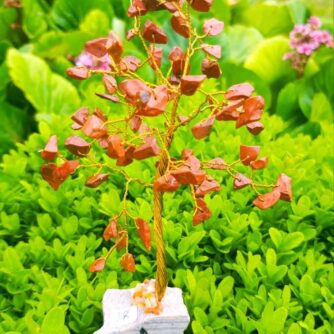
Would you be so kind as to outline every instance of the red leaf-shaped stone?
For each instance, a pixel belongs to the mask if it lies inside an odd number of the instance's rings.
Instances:
[[[40,152],[42,159],[47,160],[53,160],[57,157],[58,151],[58,144],[57,137],[58,136],[55,135],[51,136],[44,149]]]
[[[93,116],[94,115],[104,122],[106,122],[108,118],[107,117],[98,107],[95,107],[93,112]]]
[[[203,26],[203,30],[204,34],[211,36],[215,36],[219,34],[223,31],[224,27],[224,22],[211,18],[213,19],[205,20]]]
[[[258,135],[264,128],[264,125],[260,122],[257,121],[247,124],[247,129],[250,133],[254,135]]]
[[[112,218],[109,222],[105,229],[103,233],[103,237],[105,241],[109,241],[112,238],[116,238],[118,234],[117,229],[117,220],[114,218]]]
[[[218,59],[221,58],[221,46],[217,45],[201,44],[201,47],[203,51],[209,55],[210,55]]]
[[[254,90],[254,89],[250,84],[246,83],[240,83],[242,84],[237,84],[230,87],[229,88],[226,93],[225,96],[228,100],[233,100],[242,98],[246,98],[250,97]]]
[[[280,174],[278,179],[276,185],[277,188],[280,193],[280,199],[287,201],[291,201],[292,199],[292,193],[291,178],[283,173],[281,174]]]
[[[184,161],[184,165],[194,171],[196,171],[200,170],[201,166],[201,161],[198,159],[193,155],[191,150],[188,150],[192,153],[190,153],[187,155],[186,156],[187,149],[185,149],[182,154],[182,157]]]
[[[117,89],[117,83],[114,77],[110,75],[106,74],[104,74],[103,77],[103,83],[106,90],[109,94],[113,94]]]
[[[114,134],[108,137],[108,155],[110,158],[117,159],[121,157],[124,157],[125,153],[125,151],[122,138],[115,134]]]
[[[244,101],[243,107],[244,111],[245,112],[241,113],[236,123],[236,127],[238,128],[244,125],[257,121],[261,118],[264,108],[264,100],[262,96],[253,96],[255,97],[251,97]]]
[[[91,188],[95,188],[102,184],[104,182],[109,178],[110,174],[106,174],[102,173],[101,174],[97,174],[90,177],[86,180],[85,184],[86,186]]]
[[[180,167],[179,169],[171,171],[170,174],[181,184],[200,184],[204,181],[206,174],[204,171],[198,170],[192,170],[186,167]]]
[[[61,179],[64,180],[74,172],[80,164],[81,163],[77,160],[68,160],[58,167],[58,174]]]
[[[238,119],[239,117],[239,109],[243,109],[240,107],[242,107],[244,99],[241,99],[237,100],[233,100],[226,106],[224,106],[222,110],[216,114],[216,120],[221,121],[221,120],[228,121],[233,121]]]
[[[252,161],[250,163],[251,168],[254,169],[262,169],[266,167],[268,163],[268,158],[266,157],[264,157],[258,160]]]
[[[156,156],[160,154],[160,149],[158,145],[154,136],[149,136],[145,138],[145,143],[138,147],[137,147],[133,153],[133,158],[137,160],[142,160],[151,157]]]
[[[167,104],[169,100],[169,96],[168,87],[165,85],[160,85],[153,89],[149,99],[147,103],[146,103],[142,109],[138,108],[136,114],[142,116],[147,116],[152,117],[157,116],[161,114],[165,111]]]
[[[62,184],[63,180],[59,177],[58,170],[58,166],[54,163],[50,163],[46,164],[43,164],[41,167],[41,174],[43,179],[48,182],[51,187],[55,190],[58,190],[59,186]]]
[[[193,226],[194,226],[198,225],[204,221],[209,219],[210,218],[212,214],[205,202],[202,198],[197,198],[196,201],[196,206],[195,211],[193,217]]]
[[[80,156],[84,156],[88,154],[90,150],[90,146],[91,147],[89,143],[80,137],[76,135],[74,135],[66,139],[65,143],[65,147],[72,153],[75,155]]]
[[[240,156],[241,162],[245,165],[249,165],[251,161],[257,160],[256,159],[260,151],[260,147],[258,146],[252,146],[240,145]]]
[[[104,137],[107,133],[107,129],[104,125],[104,121],[95,115],[92,115],[87,118],[82,128],[82,131],[86,136],[97,139]]]
[[[195,194],[196,197],[202,197],[211,192],[216,191],[220,191],[220,187],[219,183],[215,180],[211,178],[208,178],[202,182],[196,189]]]
[[[196,139],[201,139],[209,135],[212,129],[212,128],[215,118],[216,117],[212,116],[208,118],[201,121],[192,127],[192,129],[191,129],[193,134]]]
[[[130,119],[129,126],[130,124],[130,128],[135,134],[139,130],[142,123],[142,121],[141,117],[140,117],[136,115],[135,115]]]
[[[107,39],[108,38],[99,38],[92,40],[85,43],[85,50],[91,54],[99,58],[100,58],[106,55],[107,53],[106,45]]]
[[[175,11],[172,16],[171,21],[171,25],[175,32],[176,32],[180,35],[186,38],[189,38],[190,34],[190,30],[188,25],[186,17],[184,17],[184,15],[177,11]]]
[[[227,163],[222,159],[220,158],[216,158],[209,161],[208,160],[207,166],[211,169],[222,170],[226,170],[228,167]]]
[[[71,67],[73,68],[68,68],[66,71],[68,76],[69,76],[74,79],[81,80],[87,79],[90,76],[89,69],[85,67]]]
[[[203,12],[207,12],[209,11],[211,6],[212,6],[213,0],[187,0],[190,4],[192,8],[198,11]]]
[[[147,251],[151,251],[151,234],[149,225],[145,220],[141,218],[136,218],[135,221],[137,229],[139,236],[143,243]]]
[[[263,210],[267,209],[271,207],[275,204],[277,203],[280,198],[280,194],[279,190],[276,189],[272,191],[265,194],[261,195],[253,201],[253,204],[259,208]]]
[[[248,178],[244,175],[240,173],[237,173],[236,178],[234,180],[234,184],[233,182],[234,189],[240,189],[245,187],[251,184],[252,182],[252,180]]]
[[[127,35],[126,37],[129,42],[135,35],[136,37],[136,30],[134,29],[130,29],[129,31],[128,29]]]
[[[206,58],[206,59],[203,60],[201,66],[202,73],[206,75],[208,79],[209,78],[218,78],[221,74],[221,70],[217,61],[211,60]]]
[[[122,230],[119,230],[118,235],[115,242],[116,244],[116,249],[119,251],[126,247],[128,243],[128,234]]]
[[[155,24],[151,21],[149,20],[144,24],[143,38],[148,41],[152,43],[161,44],[166,44],[168,40],[167,35]]]
[[[112,31],[109,34],[105,44],[106,49],[109,55],[113,58],[116,63],[118,63],[120,62],[123,51],[123,44],[120,38],[117,34]]]
[[[154,70],[155,68],[154,62],[155,62],[156,66],[159,68],[161,67],[161,63],[163,55],[163,49],[161,48],[156,48],[154,44],[152,46],[151,44],[149,49],[150,51],[150,55],[151,53],[152,57],[150,57],[149,62],[150,65]],[[154,61],[152,60],[154,59]]]
[[[175,192],[179,187],[179,183],[171,174],[167,174],[157,178],[154,182],[154,189],[160,192]]]
[[[124,72],[128,72],[128,71],[132,72],[136,72],[140,65],[141,61],[137,58],[133,56],[124,56],[126,57],[122,58],[120,65],[122,71]]]
[[[135,151],[136,147],[134,146],[130,146],[125,149],[125,153],[124,156],[120,156],[117,160],[116,165],[119,166],[126,166],[133,162],[133,152]]]
[[[127,101],[135,106],[139,104],[146,104],[148,101],[150,97],[151,93],[151,91],[147,85],[140,80],[136,79],[133,79],[129,80],[125,80],[120,83],[119,87],[122,93],[125,94],[126,98]],[[145,97],[146,101],[142,101],[143,97]]]
[[[130,272],[135,272],[136,270],[135,265],[135,261],[133,255],[130,253],[125,253],[122,257],[120,261],[120,263],[124,270]]]
[[[190,96],[193,95],[203,82],[206,78],[206,76],[204,75],[186,75],[181,78],[181,93],[184,95]]]
[[[96,93],[94,94],[101,98],[112,102],[115,103],[119,103],[120,101],[119,97],[116,95],[104,94],[100,93]]]
[[[89,111],[87,107],[82,107],[71,116],[71,119],[76,123],[82,126],[86,121],[88,117],[89,113]]]
[[[185,54],[180,47],[173,47],[169,55],[169,59],[172,63],[172,70],[175,76],[178,76],[183,74],[185,65]],[[189,69],[189,67],[187,70],[188,73]]]
[[[102,271],[104,268],[106,263],[106,259],[102,257],[101,257],[97,259],[90,265],[89,270],[91,273],[98,272]]]
[[[129,8],[127,13],[129,17],[141,16],[146,14],[148,10],[147,9],[144,2],[141,0],[133,0],[132,3],[132,4]]]

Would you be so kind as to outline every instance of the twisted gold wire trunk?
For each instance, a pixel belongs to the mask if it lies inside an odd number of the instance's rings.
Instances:
[[[160,302],[164,296],[168,283],[165,252],[165,247],[163,237],[163,226],[162,222],[163,204],[163,193],[159,192],[154,189],[153,191],[154,213],[153,212],[154,220],[154,231],[157,250],[156,259],[157,266],[156,279],[156,288],[158,299]],[[180,97],[181,96],[177,95],[174,100],[174,101],[171,113],[171,117],[167,133],[164,142],[164,147],[161,154],[160,159],[158,163],[156,175],[156,179],[164,175],[167,171],[169,155],[168,152],[173,139],[176,116],[177,109]]]

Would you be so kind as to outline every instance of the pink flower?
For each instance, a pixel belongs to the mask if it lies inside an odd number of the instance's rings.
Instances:
[[[106,55],[100,58],[96,57],[85,51],[84,51],[76,58],[75,62],[76,66],[82,66],[86,67],[90,69],[98,69],[105,70],[109,69],[110,61],[108,55]]]

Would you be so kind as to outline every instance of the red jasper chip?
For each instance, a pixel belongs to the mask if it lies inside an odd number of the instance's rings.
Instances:
[[[172,63],[172,70],[174,75],[177,76],[182,75],[184,71],[185,63],[185,54],[180,47],[173,47],[169,55],[169,59]],[[189,72],[189,68],[191,68],[188,66],[187,72]],[[178,80],[180,79],[176,78],[174,78]],[[177,84],[180,82],[178,81],[176,84]]]
[[[204,221],[209,219],[212,215],[211,211],[210,211],[205,202],[202,198],[197,198],[196,201],[196,208],[193,217],[193,226],[199,225],[200,224]]]
[[[216,117],[212,116],[208,118],[201,121],[192,127],[192,129],[191,129],[193,134],[196,139],[201,139],[206,137],[210,134],[215,118]]]
[[[108,118],[107,117],[98,107],[95,107],[93,112],[93,116],[94,115],[100,119],[104,122],[106,122]]]
[[[202,182],[196,189],[195,194],[196,197],[202,197],[211,192],[216,191],[220,191],[220,187],[219,183],[215,180],[211,178],[208,178]]]
[[[113,94],[117,89],[117,84],[116,80],[113,76],[106,74],[104,74],[103,77],[103,83],[106,90],[109,94]]]
[[[48,182],[51,187],[55,190],[58,190],[59,186],[65,181],[68,176],[72,174],[79,165],[79,161],[75,160],[76,161],[65,161],[62,165],[58,166],[54,163],[43,164],[41,167],[41,174],[44,180]]]
[[[101,272],[104,268],[106,263],[106,259],[102,257],[101,257],[97,259],[90,265],[89,270],[92,273],[97,272]]]
[[[108,38],[99,38],[92,40],[85,43],[85,50],[91,54],[99,58],[100,58],[106,55],[107,53],[106,45],[107,39]]]
[[[283,173],[281,174],[280,174],[276,184],[276,186],[280,193],[280,199],[284,200],[285,201],[291,201],[292,199],[292,193],[291,178],[285,174]]]
[[[115,134],[114,134],[108,137],[108,153],[107,153],[110,158],[117,159],[124,156],[125,155],[125,151],[122,138]]]
[[[223,31],[224,27],[224,22],[211,18],[213,19],[205,20],[203,26],[203,30],[204,34],[211,36],[215,36],[219,34]]]
[[[145,103],[143,108],[139,108],[136,113],[136,115],[153,117],[162,114],[165,110],[169,100],[169,96],[168,87],[165,85],[160,85],[153,89],[149,99],[148,99],[147,103]]]
[[[239,115],[238,109],[243,105],[244,99],[240,99],[238,100],[233,100],[226,106],[224,106],[222,110],[216,114],[216,120],[221,121],[221,120],[228,121],[233,121],[238,119],[240,114]]]
[[[97,139],[104,137],[107,133],[107,129],[104,125],[104,121],[95,115],[92,115],[87,118],[82,128],[82,131],[86,136]]]
[[[186,75],[181,78],[181,93],[184,95],[189,96],[193,95],[203,82],[206,78],[206,76],[204,75]]]
[[[120,263],[124,270],[130,272],[135,272],[136,270],[135,265],[135,261],[133,255],[130,253],[125,253],[122,257],[120,261]]]
[[[145,143],[138,147],[137,147],[133,153],[133,158],[137,160],[142,160],[151,157],[159,155],[161,150],[157,144],[156,140],[153,136],[149,136],[145,138]]]
[[[204,181],[206,174],[204,171],[198,170],[192,170],[186,167],[180,167],[179,169],[171,171],[170,174],[181,184],[193,184],[195,185],[200,184]]]
[[[221,70],[217,61],[212,60],[208,59],[204,59],[202,62],[201,67],[202,73],[206,75],[208,79],[209,78],[218,78],[221,74]]]
[[[130,29],[129,31],[128,29],[127,35],[126,37],[129,42],[135,35],[136,37],[136,33],[135,29]]]
[[[139,236],[143,243],[147,251],[151,251],[151,234],[149,225],[145,220],[141,218],[136,218],[135,221],[137,229]]]
[[[217,45],[201,44],[201,47],[203,51],[209,55],[210,55],[218,59],[221,58],[221,46]]]
[[[171,21],[171,25],[175,32],[176,32],[180,35],[186,38],[189,38],[190,34],[190,31],[187,20],[184,16],[184,15],[177,11],[175,11],[172,16]]]
[[[105,137],[100,138],[98,141],[100,145],[103,149],[107,149],[108,147],[108,136],[103,136]]]
[[[280,194],[279,190],[276,189],[272,191],[265,194],[261,195],[253,201],[253,205],[254,205],[263,210],[267,209],[271,207],[278,202],[280,198]]]
[[[209,11],[211,6],[212,6],[213,0],[187,0],[190,4],[192,8],[198,11],[203,12],[207,12]]]
[[[147,9],[144,2],[141,0],[133,0],[132,4],[129,8],[127,13],[129,17],[141,16],[146,14],[148,10]]]
[[[183,115],[178,115],[178,119],[180,123],[184,123],[188,121],[189,120],[191,119],[187,116]]]
[[[47,160],[53,160],[57,157],[58,151],[58,144],[57,137],[58,136],[55,135],[51,136],[44,149],[40,152],[42,159]]]
[[[116,245],[116,249],[119,251],[126,247],[128,243],[128,233],[123,230],[119,230],[118,233],[118,235],[115,241]]]
[[[240,83],[242,84],[237,84],[230,87],[229,88],[226,93],[225,96],[228,100],[233,100],[242,98],[246,98],[250,97],[254,90],[254,89],[250,84],[246,83]]]
[[[151,53],[152,57],[150,57],[149,62],[150,65],[154,70],[156,65],[159,69],[161,66],[161,65],[163,54],[163,49],[161,48],[157,48],[153,45],[150,45],[149,51],[150,49],[150,55]],[[154,62],[153,60],[154,58]]]
[[[65,147],[72,153],[75,155],[80,156],[84,156],[88,154],[90,150],[91,147],[89,143],[82,138],[76,135],[74,135],[66,139],[65,143]]]
[[[103,238],[105,241],[109,241],[112,238],[116,238],[118,234],[117,229],[117,220],[114,218],[112,218],[109,222],[105,229],[103,233]]]
[[[236,177],[235,177],[233,185],[234,187],[234,189],[240,189],[245,187],[251,184],[252,182],[252,180],[248,178],[244,175],[240,173],[237,173]]]
[[[250,165],[250,163],[256,159],[259,153],[260,149],[260,147],[258,146],[252,146],[240,145],[240,156],[241,162],[245,165]]]
[[[185,158],[183,158],[185,162],[185,166],[189,167],[191,170],[196,171],[200,170],[201,166],[201,164],[200,160],[195,157],[194,155],[190,155],[189,157]]]
[[[89,111],[87,107],[82,107],[71,116],[71,119],[81,127],[86,121],[88,117],[89,113]]]
[[[120,62],[123,51],[123,44],[120,38],[117,34],[112,31],[111,31],[108,36],[105,46],[108,53],[114,60],[117,64],[118,63]]]
[[[268,163],[268,158],[266,157],[264,157],[258,160],[252,161],[250,163],[250,167],[253,169],[262,169],[266,167]]]
[[[90,75],[89,69],[85,67],[71,67],[73,68],[68,68],[66,71],[68,76],[69,76],[74,79],[81,80],[87,79]]]
[[[129,71],[132,72],[136,72],[138,69],[140,65],[141,61],[137,58],[133,56],[124,56],[126,57],[122,58],[120,65],[122,71],[125,72]]]
[[[130,129],[135,133],[137,133],[139,131],[141,124],[142,126],[142,121],[141,117],[140,117],[136,115],[135,115],[130,119],[129,126],[130,124]]]
[[[222,159],[220,158],[216,158],[209,161],[208,161],[207,165],[210,169],[221,170],[226,170],[228,167],[227,163]]]
[[[100,93],[96,93],[94,94],[101,98],[112,102],[115,103],[119,103],[120,101],[119,97],[117,95],[113,95]]]
[[[247,124],[247,129],[250,133],[254,135],[258,135],[264,128],[264,126],[261,122],[255,121],[257,122],[254,122]]]
[[[130,146],[125,149],[125,153],[124,156],[120,156],[117,160],[116,165],[119,166],[126,166],[133,162],[133,152],[135,151],[136,147],[134,146]]]
[[[264,100],[262,96],[254,96],[244,101],[243,106],[244,112],[240,114],[240,115],[236,123],[236,128],[238,128],[244,125],[257,121],[261,118],[264,108]]]
[[[147,99],[146,103],[147,103],[151,93],[151,91],[147,85],[140,80],[136,79],[133,79],[129,80],[125,80],[120,83],[119,87],[122,93],[125,94],[126,98],[128,102],[134,105],[138,105],[138,99],[140,99],[142,95],[147,95]]]
[[[101,174],[97,174],[90,177],[86,180],[85,185],[88,187],[92,188],[96,188],[99,186],[109,178],[110,174],[106,174],[102,173]]]
[[[151,21],[149,20],[144,24],[143,38],[149,42],[159,44],[165,44],[168,42],[168,38],[166,34],[155,24]]]
[[[156,191],[163,192],[174,192],[178,189],[180,184],[179,183],[171,174],[167,174],[157,178],[154,182],[154,188]]]

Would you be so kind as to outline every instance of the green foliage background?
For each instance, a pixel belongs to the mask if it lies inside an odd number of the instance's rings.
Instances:
[[[294,197],[292,204],[280,203],[265,213],[251,206],[253,194],[247,191],[233,192],[230,179],[220,174],[214,175],[222,184],[222,191],[206,201],[214,214],[211,219],[195,229],[192,225],[192,201],[189,192],[180,190],[175,196],[165,195],[165,228],[170,284],[182,288],[192,321],[188,333],[334,333],[334,203],[333,180],[334,152],[333,142],[334,68],[334,51],[326,49],[316,52],[309,61],[304,77],[299,79],[282,57],[288,49],[288,34],[294,24],[304,22],[312,14],[321,15],[326,29],[333,31],[331,2],[300,1],[238,1],[216,0],[209,14],[195,14],[194,23],[200,27],[203,19],[214,16],[226,22],[225,33],[211,41],[222,45],[223,55],[221,62],[223,77],[216,83],[208,82],[205,89],[225,88],[235,83],[249,81],[266,100],[265,131],[255,138],[243,129],[236,131],[231,123],[219,123],[206,141],[195,141],[188,128],[181,131],[172,149],[176,156],[185,147],[193,147],[196,154],[206,160],[218,156],[230,161],[237,159],[239,144],[255,143],[263,146],[261,153],[270,157],[269,167],[257,177],[271,183],[281,171],[292,177]],[[135,231],[131,232],[131,251],[137,256],[137,273],[123,273],[118,262],[120,255],[115,252],[108,262],[107,270],[97,275],[88,274],[88,266],[95,257],[106,252],[109,245],[102,240],[101,234],[110,216],[118,212],[123,189],[123,179],[113,174],[110,182],[97,190],[83,188],[86,172],[81,172],[55,192],[42,180],[39,172],[42,161],[38,152],[52,134],[58,134],[61,142],[70,134],[68,116],[81,105],[99,106],[113,118],[118,109],[95,97],[94,92],[103,89],[98,79],[92,78],[82,84],[66,78],[65,69],[71,65],[67,55],[79,55],[85,41],[107,34],[111,28],[123,36],[131,24],[124,13],[129,1],[89,0],[22,0],[23,7],[19,9],[0,7],[0,147],[1,159],[0,184],[0,333],[43,333],[48,334],[91,333],[101,325],[101,299],[106,288],[129,287],[155,274],[154,244],[152,254],[147,253],[139,241]],[[152,217],[151,193],[134,184],[130,188],[129,209],[149,221]],[[165,52],[175,45],[185,46],[185,40],[172,32],[164,12],[148,15],[172,36]],[[152,164],[136,162],[126,168],[132,175],[147,179],[153,175]],[[126,52],[143,58],[139,45],[126,43]],[[201,60],[200,56],[193,61],[192,70],[196,73]],[[196,95],[186,107],[191,108],[196,102]],[[145,76],[149,80],[153,73],[147,72]]]

